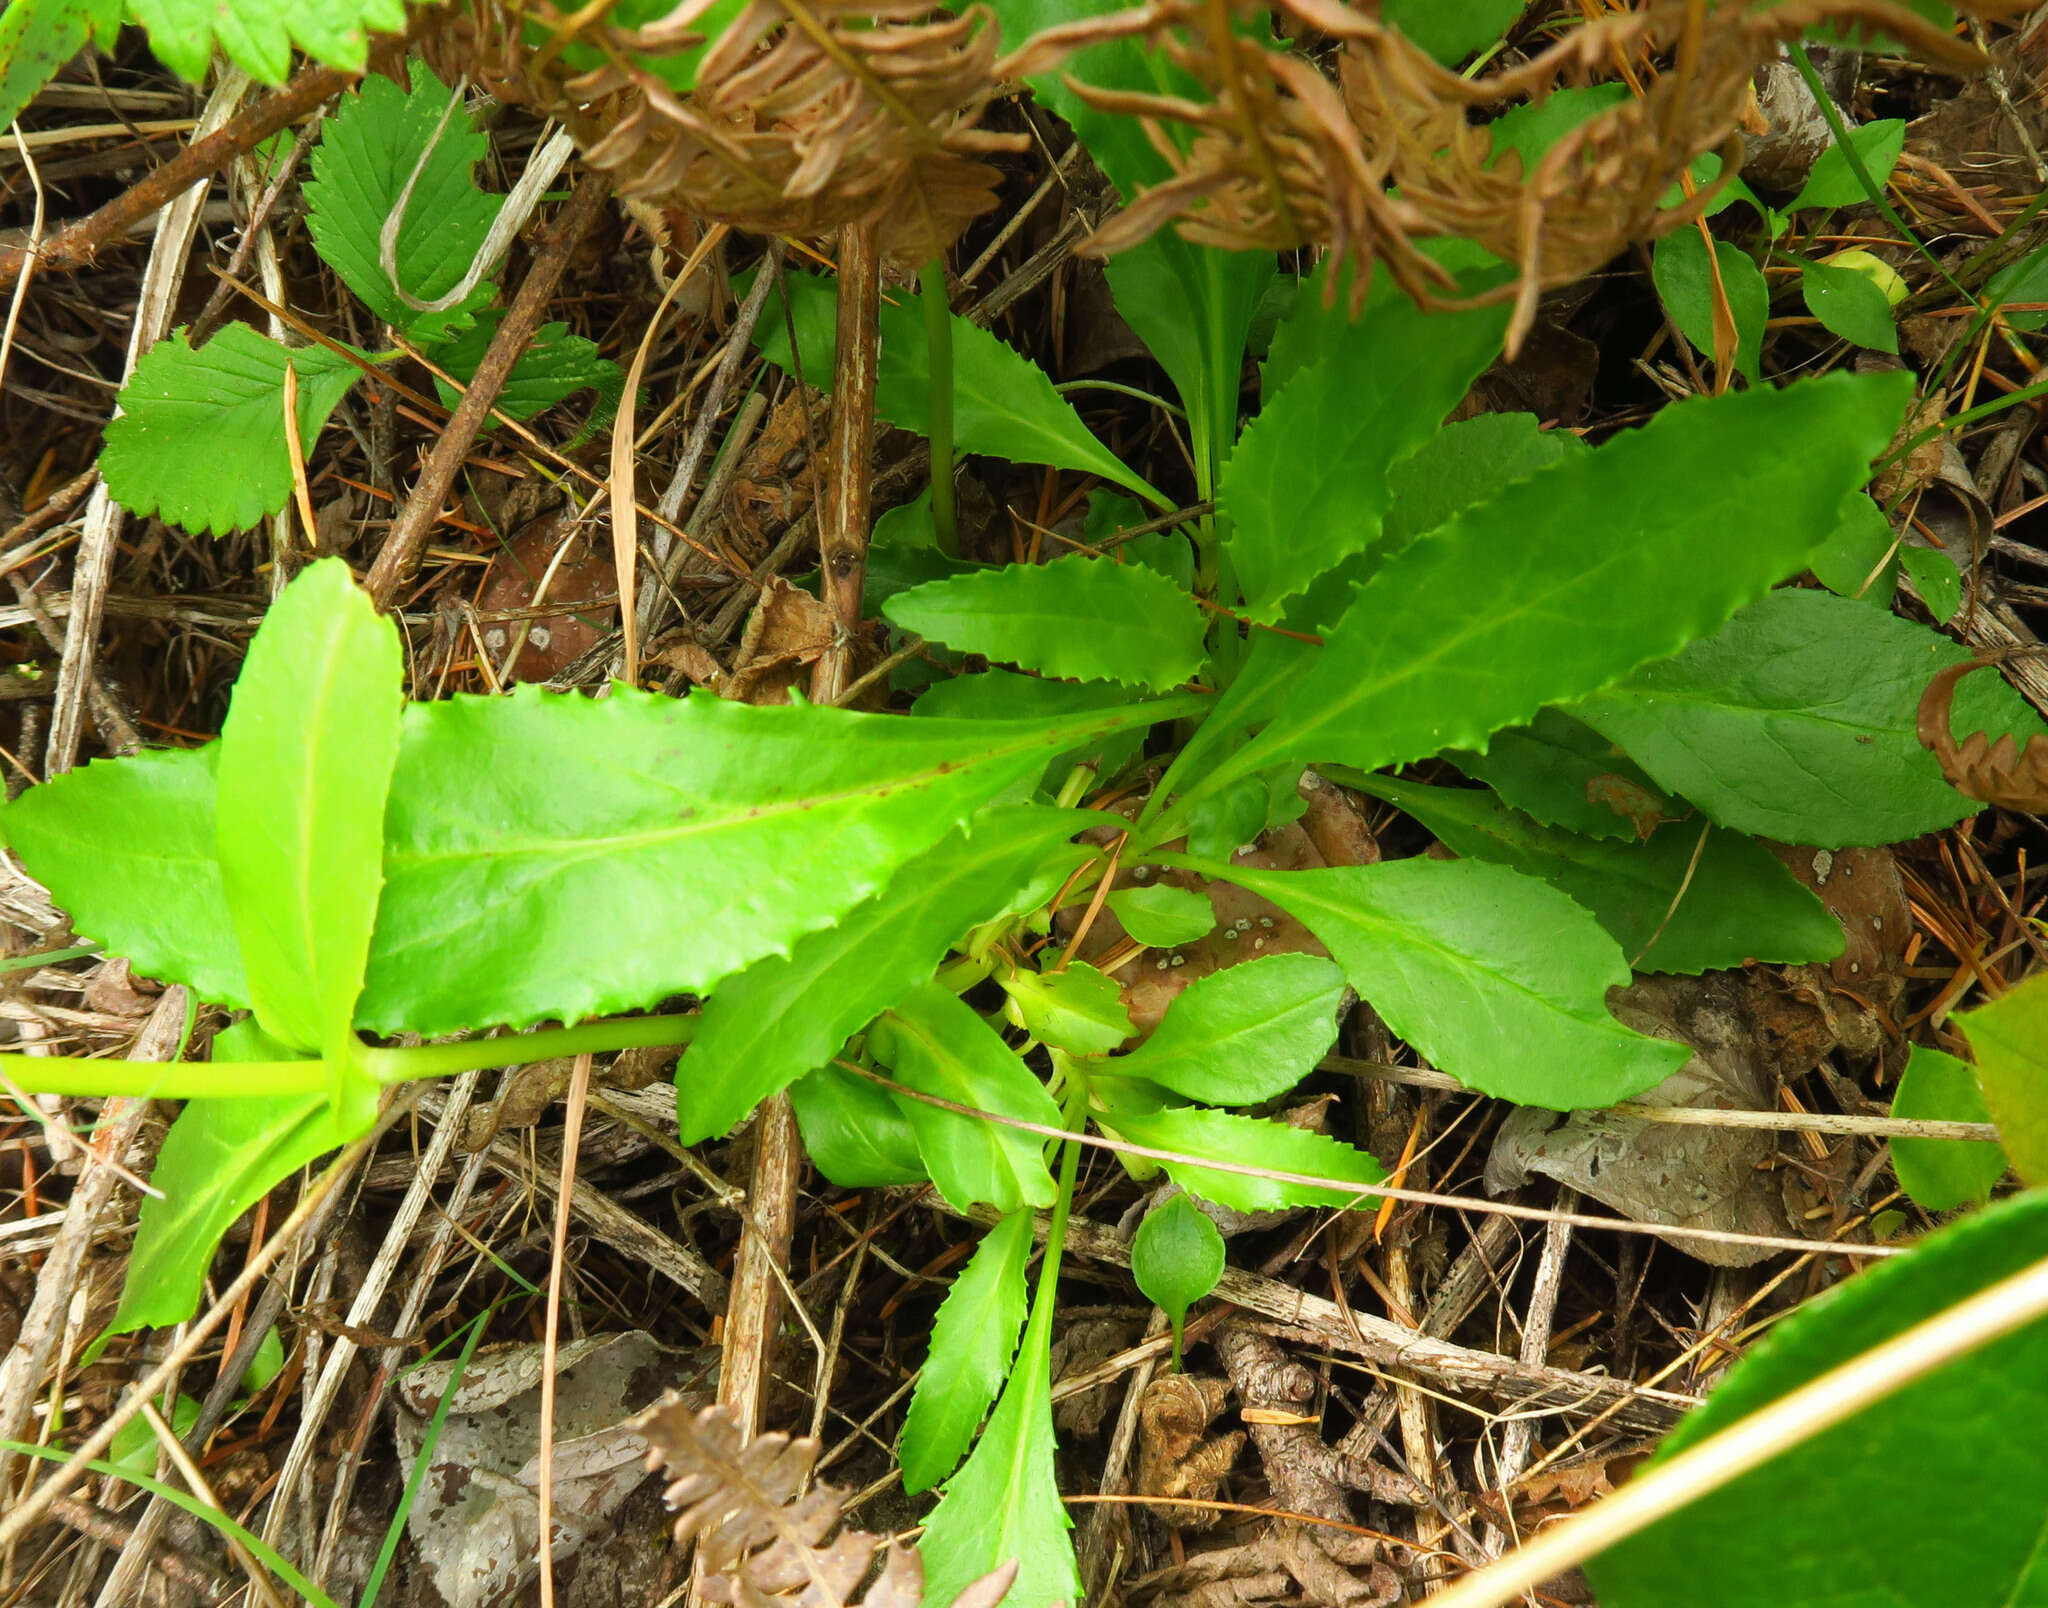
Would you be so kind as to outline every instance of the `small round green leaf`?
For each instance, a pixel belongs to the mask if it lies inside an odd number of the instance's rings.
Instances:
[[[1217,923],[1213,907],[1206,897],[1190,890],[1162,885],[1128,887],[1111,893],[1106,903],[1132,938],[1150,947],[1169,948],[1195,941],[1207,935]]]
[[[1141,1291],[1165,1312],[1172,1326],[1174,1366],[1179,1369],[1182,1336],[1188,1308],[1214,1290],[1225,1267],[1225,1247],[1219,1230],[1186,1194],[1177,1194],[1149,1213],[1136,1233],[1132,1249],[1132,1272]]]
[[[1999,1144],[1972,1141],[1898,1138],[1892,1141],[1892,1157],[1900,1185],[1913,1200],[1929,1211],[1948,1211],[1971,1202],[1982,1203],[2008,1168],[2007,1157]],[[1893,1101],[1892,1116],[1905,1119],[1986,1122],[1992,1120],[1970,1064],[1923,1045],[1914,1045]]]

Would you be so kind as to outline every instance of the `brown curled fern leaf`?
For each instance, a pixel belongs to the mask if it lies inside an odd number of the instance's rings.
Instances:
[[[817,237],[849,222],[872,222],[886,251],[903,261],[922,261],[943,249],[971,219],[992,205],[998,174],[982,159],[1026,142],[974,126],[994,90],[998,31],[991,11],[977,3],[955,14],[924,0],[750,0],[736,14],[720,0],[689,0],[638,28],[616,25],[591,6],[562,8],[542,0],[518,11],[482,12],[459,46],[493,87],[563,118],[590,164],[611,174],[620,195],[759,232]],[[687,89],[660,70],[665,59],[702,45]]]
[[[888,1543],[882,1569],[863,1595],[855,1596],[885,1538],[841,1527],[847,1492],[809,1480],[822,1445],[816,1440],[769,1432],[746,1440],[733,1413],[722,1405],[697,1409],[673,1395],[641,1416],[635,1427],[650,1443],[649,1466],[671,1476],[664,1500],[677,1511],[676,1539],[696,1543],[705,1599],[742,1608],[894,1608],[920,1608],[924,1575],[917,1552]],[[1017,1572],[1014,1562],[970,1585],[956,1598],[954,1608],[998,1608]]]
[[[1993,742],[1985,731],[1974,732],[1958,743],[1952,729],[1952,704],[1957,684],[1970,673],[1996,664],[2012,655],[2002,652],[1950,666],[1935,675],[1919,703],[1916,731],[1920,744],[1935,755],[1949,784],[1968,797],[1990,805],[2033,814],[2048,812],[2048,737],[2037,733],[2021,749],[2009,732]]]
[[[1268,47],[1231,25],[1269,10],[1246,0],[1154,0],[1143,7],[1047,30],[999,64],[1005,75],[1043,72],[1101,40],[1139,37],[1201,83],[1207,99],[1113,93],[1073,84],[1094,105],[1140,117],[1175,175],[1109,222],[1093,242],[1097,250],[1131,244],[1169,221],[1202,243],[1260,249],[1318,243],[1355,263],[1354,296],[1379,264],[1423,305],[1442,305],[1451,279],[1415,242],[1440,235],[1473,239],[1516,269],[1516,278],[1485,297],[1517,302],[1507,344],[1512,354],[1531,325],[1541,291],[1585,276],[1629,244],[1692,222],[1714,192],[1668,208],[1662,202],[1698,156],[1719,149],[1724,185],[1737,173],[1742,152],[1737,126],[1749,104],[1752,74],[1786,42],[1823,23],[1880,31],[1936,64],[1962,71],[1982,64],[1980,55],[1893,0],[1654,0],[1580,26],[1519,66],[1471,80],[1443,67],[1369,9],[1334,0],[1278,0],[1270,9],[1294,36],[1338,46],[1343,113],[1324,78],[1298,54]],[[1480,114],[1546,98],[1560,88],[1621,76],[1636,92],[1565,134],[1533,166],[1496,144]],[[2015,0],[1982,0],[1964,10],[2009,12]]]

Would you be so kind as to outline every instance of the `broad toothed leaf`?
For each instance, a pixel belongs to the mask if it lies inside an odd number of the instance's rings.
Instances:
[[[932,1326],[930,1346],[903,1427],[901,1457],[905,1490],[913,1495],[928,1489],[951,1474],[967,1451],[975,1431],[1002,1388],[1026,1314],[1026,1271],[1032,1240],[1030,1212],[1012,1212],[986,1234],[941,1305]]]
[[[293,473],[284,416],[285,371],[289,363],[298,380],[297,420],[301,446],[309,455],[330,414],[361,375],[356,366],[322,346],[288,349],[242,323],[228,323],[203,348],[193,349],[180,329],[145,353],[120,395],[121,411],[108,425],[100,465],[112,498],[133,513],[156,516],[196,533],[222,535],[252,526],[284,508],[292,496]]]
[[[216,45],[228,60],[265,84],[284,84],[290,69],[294,46],[325,65],[359,72],[366,65],[370,32],[394,32],[406,25],[402,0],[131,0],[129,15],[148,29],[152,53],[191,83],[203,82]]]
[[[119,28],[123,8],[118,0],[12,0],[0,14],[0,130],[10,126],[48,82],[90,41],[109,45]]]

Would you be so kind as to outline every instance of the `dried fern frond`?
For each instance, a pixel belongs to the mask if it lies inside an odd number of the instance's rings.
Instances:
[[[634,1427],[650,1442],[649,1465],[672,1476],[664,1500],[679,1512],[676,1539],[696,1542],[705,1598],[740,1608],[848,1608],[884,1539],[858,1530],[840,1530],[846,1492],[824,1484],[805,1489],[822,1446],[817,1440],[769,1433],[746,1440],[731,1410],[718,1406],[695,1410],[674,1394],[642,1415]],[[916,1552],[890,1544],[882,1571],[860,1600],[860,1608],[920,1608],[924,1574]],[[997,1608],[1017,1573],[1014,1562],[965,1588],[954,1608]]]
[[[1302,59],[1247,38],[1230,24],[1269,9],[1243,0],[1151,0],[1150,5],[1049,30],[998,65],[1005,74],[1041,73],[1095,42],[1140,38],[1201,84],[1208,99],[1126,94],[1071,84],[1093,106],[1140,117],[1174,177],[1138,199],[1095,237],[1096,250],[1131,244],[1171,219],[1191,240],[1261,250],[1316,242],[1355,263],[1354,295],[1381,263],[1414,298],[1431,305],[1452,281],[1415,243],[1432,235],[1471,238],[1516,268],[1517,280],[1487,295],[1517,301],[1507,343],[1512,353],[1531,324],[1540,292],[1588,274],[1629,244],[1694,220],[1712,192],[1670,209],[1660,203],[1700,154],[1720,149],[1723,185],[1735,176],[1742,152],[1736,126],[1747,106],[1756,67],[1821,22],[1881,30],[1937,64],[1964,69],[1981,62],[1975,52],[1892,0],[1789,0],[1764,10],[1753,0],[1655,0],[1575,29],[1526,64],[1471,81],[1445,68],[1370,11],[1336,0],[1275,0],[1271,10],[1339,46],[1345,116],[1334,110],[1327,81]],[[1572,130],[1529,169],[1471,114],[1531,101],[1620,72],[1631,75],[1639,92]],[[2014,0],[1982,0],[1976,11],[2010,10]]]
[[[952,14],[925,0],[752,0],[710,40],[694,71],[695,88],[679,91],[656,69],[659,58],[704,40],[699,29],[718,0],[687,0],[654,22],[632,29],[603,21],[600,6],[565,12],[546,1],[481,32],[497,42],[496,68],[521,19],[552,36],[518,68],[524,97],[565,120],[589,163],[612,174],[620,194],[759,232],[817,236],[850,222],[872,222],[891,255],[920,261],[942,250],[968,221],[992,204],[998,176],[981,158],[1026,142],[974,127],[996,84],[997,27],[985,4]],[[572,70],[563,59],[573,43],[583,63],[596,51],[599,65]]]
[[[1957,685],[1968,674],[1997,664],[2014,655],[2009,652],[1980,657],[1945,668],[1934,677],[1918,706],[1917,735],[1922,746],[1935,755],[1948,782],[1965,796],[1983,803],[2033,815],[2048,811],[2048,738],[2036,732],[2022,750],[2011,733],[2002,734],[1994,743],[1986,731],[1975,731],[1957,744],[1952,728],[1952,704]]]

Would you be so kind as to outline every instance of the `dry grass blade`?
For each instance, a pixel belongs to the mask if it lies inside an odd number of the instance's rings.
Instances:
[[[1093,43],[1140,38],[1201,85],[1208,98],[1110,93],[1075,83],[1075,91],[1103,110],[1140,117],[1175,176],[1140,198],[1095,238],[1097,249],[1126,247],[1170,220],[1198,243],[1266,250],[1317,243],[1357,265],[1352,294],[1362,296],[1371,268],[1383,264],[1409,294],[1429,306],[1452,281],[1415,241],[1450,235],[1475,240],[1518,271],[1485,300],[1515,299],[1509,352],[1529,330],[1541,292],[1596,270],[1630,242],[1660,235],[1698,218],[1714,188],[1670,208],[1663,202],[1695,159],[1718,148],[1725,185],[1743,155],[1736,126],[1748,106],[1755,69],[1817,24],[1883,32],[1935,64],[1962,71],[1982,64],[1977,53],[1892,0],[1792,0],[1766,8],[1751,1],[1657,0],[1579,27],[1526,62],[1493,76],[1468,79],[1444,67],[1374,16],[1337,0],[1281,0],[1270,10],[1290,22],[1289,33],[1330,40],[1341,48],[1342,97],[1304,60],[1232,25],[1268,12],[1246,0],[1156,0],[1136,9],[1047,30],[1000,64],[1006,74],[1042,73]],[[1559,88],[1621,74],[1639,91],[1578,125],[1531,164],[1497,144],[1476,111],[1542,101]],[[1987,0],[1969,11],[2010,11],[2007,0]]]
[[[719,1405],[695,1411],[673,1395],[641,1417],[637,1427],[650,1443],[649,1463],[673,1477],[665,1496],[670,1507],[682,1510],[675,1524],[678,1541],[697,1543],[704,1597],[743,1608],[847,1608],[884,1539],[868,1532],[840,1529],[846,1493],[829,1485],[806,1486],[821,1450],[818,1440],[771,1433],[745,1439],[731,1410]],[[863,1608],[915,1608],[922,1601],[922,1568],[917,1553],[891,1544],[881,1573],[860,1601]],[[956,1608],[996,1608],[1016,1572],[1013,1564],[978,1581],[956,1598]]]
[[[2048,738],[2034,733],[2022,750],[2008,732],[1993,742],[1985,731],[1974,732],[1957,744],[1952,728],[1952,702],[1957,685],[1968,673],[1997,664],[2003,656],[1993,655],[1950,666],[1937,674],[1924,693],[1918,709],[1917,734],[1920,743],[1936,756],[1949,783],[1969,798],[2014,811],[2038,814],[2048,810]]]

